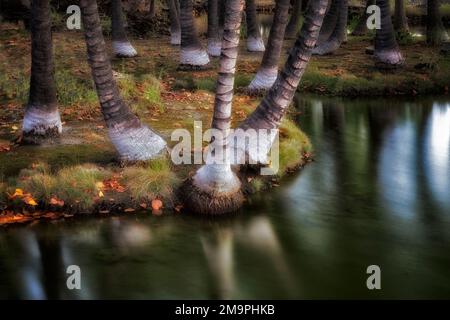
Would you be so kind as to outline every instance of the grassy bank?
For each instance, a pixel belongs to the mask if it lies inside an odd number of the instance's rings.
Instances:
[[[181,212],[183,208],[177,197],[177,190],[183,180],[187,179],[198,167],[193,165],[173,166],[169,156],[143,163],[123,168],[113,161],[103,162],[89,156],[76,164],[66,163],[62,165],[59,158],[50,159],[46,162],[41,161],[40,147],[34,147],[34,154],[30,158],[30,152],[23,152],[23,147],[15,147],[11,154],[4,153],[0,154],[0,160],[3,164],[4,172],[8,172],[7,168],[8,158],[20,159],[28,163],[15,174],[3,178],[0,184],[0,226],[41,220],[66,219],[82,214],[97,214],[101,215],[124,214],[147,211],[158,216],[164,212]],[[261,176],[251,170],[238,172],[243,182],[243,189],[248,193],[255,193],[271,187],[279,185],[279,179],[302,166],[310,159],[311,144],[303,132],[291,120],[285,119],[280,130],[280,171],[274,176]],[[62,146],[47,146],[49,153]],[[95,145],[90,146],[97,149]]]

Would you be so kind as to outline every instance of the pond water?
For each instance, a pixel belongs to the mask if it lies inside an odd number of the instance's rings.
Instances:
[[[156,299],[183,298],[450,298],[450,101],[435,99],[402,101],[376,99],[366,100],[347,100],[297,96],[298,123],[310,136],[315,148],[315,160],[300,172],[284,179],[280,187],[252,198],[241,212],[234,216],[216,219],[204,219],[192,216],[171,214],[156,217],[145,213],[121,217],[99,218],[84,218],[3,229],[0,233],[0,298],[152,298]],[[66,267],[77,264],[81,269],[81,290],[68,290],[66,286]],[[368,265],[378,265],[381,269],[381,290],[368,290],[366,286]]]

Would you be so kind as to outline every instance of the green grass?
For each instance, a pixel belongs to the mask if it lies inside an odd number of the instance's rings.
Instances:
[[[265,182],[259,177],[256,177],[250,181],[250,185],[252,190],[251,192],[253,193],[257,193],[263,191],[266,187],[267,186]]]
[[[151,105],[156,106],[162,111],[163,111],[163,106],[161,98],[161,85],[160,81],[153,76],[151,75],[146,75],[142,80],[142,84],[144,88],[143,97],[144,100]]]
[[[28,99],[29,85],[29,77],[25,75],[25,74],[21,72],[16,74],[10,74],[6,72],[0,72],[0,97],[4,97],[7,99],[15,99],[22,103],[26,103]]]
[[[137,201],[145,201],[157,198],[166,199],[171,199],[174,192],[180,181],[171,168],[170,160],[166,158],[159,158],[151,161],[143,165],[130,167],[125,168],[123,172],[123,178],[132,198]]]
[[[396,33],[396,37],[397,41],[400,46],[409,45],[410,45],[418,41],[418,39],[412,36],[413,35],[409,32],[401,31],[397,32]]]
[[[39,164],[31,169],[23,169],[20,173],[18,179],[17,187],[32,195],[37,201],[48,202],[52,196],[62,200],[66,203],[76,207],[81,211],[86,212],[92,210],[95,200],[99,193],[102,181],[113,175],[110,171],[90,164],[67,167],[53,174],[47,165],[43,164]]]
[[[238,88],[247,87],[250,83],[254,75],[252,74],[247,74],[238,73],[235,77],[235,88]]]
[[[79,77],[73,74],[68,70],[64,68],[60,67],[56,69],[55,78],[56,85],[57,91],[57,95],[58,103],[63,106],[78,105],[87,104],[91,105],[97,102],[97,97],[96,93],[94,89],[92,80],[87,80]]]
[[[279,167],[278,176],[281,177],[286,174],[289,170],[294,169],[303,164],[303,154],[312,152],[312,146],[307,136],[292,120],[284,119],[281,124],[280,129],[279,161]]]
[[[216,84],[215,80],[210,78],[206,78],[204,79],[196,79],[195,81],[195,85],[197,90],[203,90],[215,93],[215,88]]]
[[[144,75],[136,77],[129,74],[122,74],[117,80],[121,96],[128,101],[132,111],[140,115],[150,108],[154,107],[158,108],[161,112],[164,111],[164,105],[161,96],[162,87],[160,81],[152,75]]]

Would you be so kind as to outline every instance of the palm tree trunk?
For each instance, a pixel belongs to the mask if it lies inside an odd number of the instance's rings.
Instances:
[[[111,141],[117,150],[121,161],[128,162],[149,160],[155,157],[165,150],[166,144],[164,140],[141,122],[130,110],[121,97],[117,86],[113,77],[110,61],[107,55],[105,43],[102,32],[96,0],[80,0],[80,4],[87,48],[88,59],[97,92],[101,106],[101,110],[107,125]]]
[[[255,77],[247,88],[252,91],[256,91],[267,90],[271,88],[277,77],[278,73],[278,64],[280,57],[283,44],[283,40],[289,15],[290,0],[278,0],[276,3],[274,16],[269,36],[268,43],[266,50],[264,53],[262,61]]]
[[[286,28],[285,35],[285,39],[295,39],[299,30],[300,26],[300,20],[302,13],[302,0],[295,0],[289,22]]]
[[[337,22],[339,17],[339,0],[330,0],[327,12],[325,16],[324,20],[319,36],[318,41],[318,45],[319,45],[324,42],[325,42],[330,38],[336,27]]]
[[[374,49],[374,56],[378,63],[380,67],[398,66],[403,64],[404,60],[401,52],[398,46],[395,35],[392,22],[391,15],[389,0],[377,0],[376,3],[380,8],[381,14],[381,28],[376,30],[375,42]]]
[[[111,20],[112,24],[112,42],[114,54],[118,57],[128,58],[134,57],[138,54],[135,49],[131,44],[128,39],[126,34],[124,17],[123,13],[121,0],[111,0],[112,16]]]
[[[263,52],[265,49],[264,42],[261,35],[259,21],[258,23],[257,16],[256,5],[255,0],[246,0],[246,5],[245,9],[246,15],[247,37],[247,50],[251,52]]]
[[[23,141],[29,143],[39,143],[46,138],[57,136],[62,132],[62,126],[57,104],[56,91],[56,87],[54,77],[54,70],[50,10],[50,0],[35,0],[32,2],[31,15],[31,35],[32,47],[31,51],[32,61],[30,85],[29,100],[25,110],[22,129],[23,133]]]
[[[221,214],[235,211],[243,204],[243,196],[241,190],[241,183],[231,168],[228,139],[230,129],[235,69],[238,52],[243,6],[243,0],[226,0],[226,10],[220,64],[217,83],[212,126],[214,130],[212,141],[209,147],[209,154],[205,165],[200,168],[192,179],[188,183],[188,190],[185,194],[185,206],[192,211],[203,214]]]
[[[219,0],[208,0],[208,30],[207,34],[208,42],[208,51],[209,55],[217,57],[220,56],[221,50],[221,39],[219,29]]]
[[[288,107],[292,101],[299,83],[302,77],[312,55],[312,51],[316,44],[323,21],[327,6],[329,0],[317,0],[310,1],[300,33],[291,51],[283,69],[279,74],[276,81],[258,106],[238,128],[243,129],[235,131],[239,134],[249,129],[258,130],[262,129],[272,131],[267,141],[258,141],[258,149],[250,149],[244,144],[246,140],[237,136],[232,138],[239,142],[235,145],[237,156],[236,162],[241,164],[243,158],[248,159],[250,163],[267,163],[267,155],[272,145],[282,119],[286,113]]]
[[[442,41],[445,36],[445,30],[442,22],[442,18],[440,12],[440,0],[427,0],[427,42],[429,45],[436,46],[440,45]]]
[[[180,0],[180,12],[181,34],[180,66],[184,68],[197,67],[205,66],[209,64],[209,58],[207,53],[202,46],[198,37],[196,28],[194,23],[193,8],[192,0]]]
[[[367,21],[369,17],[369,15],[367,12],[368,7],[375,4],[375,0],[367,0],[367,2],[362,16],[352,33],[353,36],[362,36],[366,34],[368,30],[367,25]]]
[[[324,55],[331,54],[337,50],[346,39],[347,28],[348,12],[348,0],[335,0],[337,5],[338,13],[338,18],[334,29],[329,39],[321,43],[313,50],[313,54]]]
[[[396,0],[395,3],[394,27],[395,31],[400,32],[409,32],[408,20],[407,19],[405,5],[404,0]]]
[[[170,28],[171,38],[170,43],[173,45],[180,45],[181,43],[181,29],[180,25],[179,8],[179,4],[178,0],[168,0],[169,2],[169,10]]]

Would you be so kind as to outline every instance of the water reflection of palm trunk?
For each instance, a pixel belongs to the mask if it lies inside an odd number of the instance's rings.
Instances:
[[[232,229],[228,228],[220,228],[213,231],[207,235],[201,236],[202,247],[207,261],[212,279],[211,284],[211,299],[228,299],[232,298],[234,287],[235,285],[233,267],[234,262],[233,251],[233,244],[234,234]]]
[[[270,220],[265,216],[260,215],[251,219],[238,236],[238,240],[244,240],[245,243],[266,256],[270,259],[275,269],[277,274],[282,281],[284,287],[291,297],[298,296],[298,291],[297,282],[293,273],[288,263],[281,244]]]
[[[433,221],[437,219],[437,215],[441,210],[435,201],[433,201],[433,193],[430,189],[429,177],[426,170],[426,159],[423,157],[430,151],[426,150],[427,146],[426,140],[427,136],[427,124],[429,123],[433,109],[433,103],[431,102],[425,105],[421,105],[419,110],[420,114],[417,126],[417,131],[415,144],[416,152],[414,152],[416,159],[416,164],[417,170],[415,170],[417,182],[417,195],[420,200],[419,202],[421,206],[420,210],[422,217],[428,221]],[[438,233],[440,236],[446,234],[445,233]]]
[[[48,299],[59,299],[63,298],[62,294],[60,290],[60,285],[65,284],[64,277],[64,273],[65,269],[63,261],[61,239],[57,237],[38,236],[37,241],[41,257],[42,271],[42,284]]]
[[[334,172],[334,176],[336,180],[335,186],[336,194],[339,195],[344,195],[344,197],[337,196],[336,200],[339,206],[343,206],[344,212],[346,211],[346,206],[350,204],[347,200],[345,196],[349,196],[349,192],[351,192],[351,188],[347,191],[348,182],[352,178],[348,176],[347,169],[347,161],[345,151],[344,131],[345,123],[345,107],[340,103],[332,102],[332,103],[323,103],[324,127],[325,135],[329,137],[328,140],[332,143],[329,147],[335,164]]]
[[[386,133],[391,129],[395,122],[397,117],[397,110],[390,105],[384,106],[378,104],[376,105],[370,105],[368,109],[368,113],[369,141],[369,170],[371,170],[371,174],[369,176],[373,177],[377,177],[377,167],[379,162],[381,149]]]

